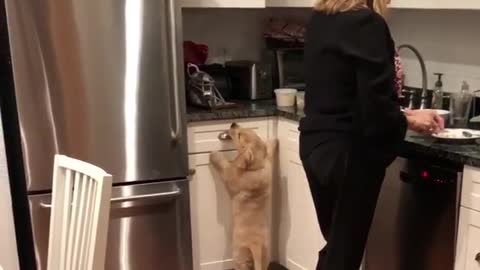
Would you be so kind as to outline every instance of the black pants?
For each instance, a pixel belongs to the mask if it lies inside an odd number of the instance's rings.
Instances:
[[[359,270],[379,194],[385,173],[385,165],[376,164],[362,154],[360,150],[355,150],[348,142],[340,141],[328,141],[318,146],[306,156],[301,158],[307,175],[321,230],[327,244],[319,253],[319,260],[316,270]]]

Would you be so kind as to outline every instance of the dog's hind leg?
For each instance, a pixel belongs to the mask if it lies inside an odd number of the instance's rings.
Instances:
[[[233,254],[233,258],[235,270],[251,270],[252,262],[251,254],[249,249],[245,247],[234,246]]]
[[[267,251],[265,246],[260,243],[258,244],[253,244],[250,248],[253,257],[254,265],[254,270],[267,270],[268,266]]]

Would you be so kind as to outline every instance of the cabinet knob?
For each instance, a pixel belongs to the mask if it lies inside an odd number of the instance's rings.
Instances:
[[[189,169],[188,171],[188,175],[191,176],[195,175],[196,174],[196,170],[194,169]]]
[[[219,140],[224,141],[231,140],[231,138],[228,132],[229,131],[224,131],[220,133],[219,132],[218,138]]]
[[[480,253],[477,253],[475,257],[475,259],[479,264],[480,262]]]

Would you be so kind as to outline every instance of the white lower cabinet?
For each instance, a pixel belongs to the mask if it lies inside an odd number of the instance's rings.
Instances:
[[[279,138],[278,164],[275,168],[272,192],[272,260],[280,262],[290,270],[315,270],[318,253],[325,243],[320,231],[313,202],[298,151],[299,135],[297,122],[284,119],[265,118],[252,120],[248,119],[237,120],[242,126],[253,129],[263,138]],[[233,269],[231,240],[232,230],[231,201],[222,181],[209,165],[209,155],[211,151],[222,151],[233,158],[236,153],[232,144],[227,141],[219,141],[219,135],[230,126],[230,121],[212,121],[203,123],[196,123],[189,126],[189,157],[190,169],[195,171],[192,177],[190,192],[191,206],[193,250],[194,258],[194,270],[222,270]],[[480,169],[466,166],[464,174],[455,270],[480,270],[480,190]]]
[[[231,216],[231,205],[229,196],[220,178],[215,173],[209,164],[209,153],[193,154],[189,155],[189,159],[190,169],[196,170],[192,177],[190,187],[191,220],[192,224],[193,259],[194,263],[194,270],[220,270],[233,269],[232,258],[231,237],[232,233]],[[233,151],[228,153],[234,155]]]
[[[280,223],[280,230],[278,234],[279,240],[279,261],[290,270],[310,270],[315,269],[318,256],[318,251],[324,246],[325,242],[320,231],[316,214],[308,183],[305,174],[303,167],[299,158],[298,147],[298,123],[291,121],[280,119],[278,125],[279,150],[280,165],[279,169],[280,175],[278,191],[278,199],[274,201],[274,208],[278,212]]]
[[[288,179],[285,184],[287,196],[288,204],[285,215],[288,220],[289,226],[289,230],[287,234],[286,253],[286,266],[291,270],[306,270],[315,269],[318,256],[318,252],[323,246],[325,242],[320,232],[316,214],[308,183],[302,166],[297,157],[298,153],[290,151],[288,154],[289,158],[287,167],[288,173]]]
[[[233,159],[236,154],[235,148],[231,141],[223,139],[221,135],[228,129],[233,121],[211,121],[192,123],[188,126],[188,136],[189,164],[190,169],[193,173],[191,177],[190,188],[191,221],[194,270],[222,270],[233,269],[232,252],[232,224],[231,201],[224,184],[219,176],[210,165],[209,156],[212,151],[221,151],[228,157]],[[253,129],[262,139],[267,139],[276,133],[276,119],[270,118],[257,118],[253,119],[238,119],[234,121],[245,128]]]
[[[461,207],[460,214],[460,222],[458,236],[457,255],[456,266],[455,270],[480,270],[480,212],[463,207]]]

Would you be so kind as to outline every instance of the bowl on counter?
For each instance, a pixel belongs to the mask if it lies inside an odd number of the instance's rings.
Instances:
[[[295,106],[296,94],[297,96],[298,91],[297,89],[289,88],[282,88],[274,90],[276,97],[276,102],[278,107],[291,107]]]

